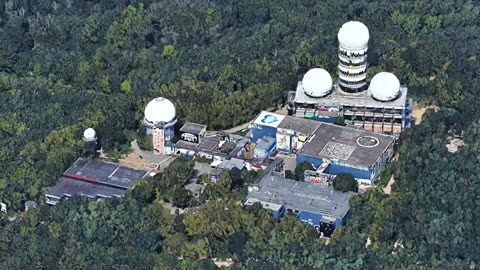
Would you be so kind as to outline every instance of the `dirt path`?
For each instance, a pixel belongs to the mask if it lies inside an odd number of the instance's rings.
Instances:
[[[413,106],[413,116],[415,120],[415,125],[419,125],[422,121],[422,118],[425,113],[428,109],[434,109],[436,112],[439,108],[437,107],[432,105],[426,106],[423,105],[418,103],[415,103]]]
[[[391,188],[392,186],[395,182],[394,176],[392,175],[388,183],[387,182],[387,186],[384,188],[383,189],[384,193],[386,194],[390,194],[391,192]]]
[[[155,155],[150,151],[144,151],[139,148],[135,139],[131,144],[131,148],[132,152],[125,157],[119,160],[119,164],[126,167],[143,170],[151,171],[156,168],[161,172],[171,162],[176,158],[172,156],[159,156]]]
[[[393,173],[385,188],[383,188],[384,193],[386,194],[390,194],[391,193],[391,189],[392,185],[396,182],[395,181]],[[399,153],[397,152],[394,157],[393,156],[392,162],[397,161],[399,157]]]

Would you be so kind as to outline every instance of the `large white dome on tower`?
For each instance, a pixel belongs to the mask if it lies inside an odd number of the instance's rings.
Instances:
[[[344,24],[343,24],[338,33],[338,39],[340,47],[344,49],[349,50],[356,51],[366,49],[368,45],[369,37],[369,31],[367,27],[362,23],[358,21],[350,21]]]
[[[168,123],[175,119],[176,115],[176,109],[171,101],[162,97],[158,97],[150,101],[147,105],[145,109],[144,116],[147,121],[154,124],[163,122]]]
[[[369,90],[373,98],[382,101],[390,101],[396,98],[400,90],[400,82],[396,76],[392,73],[386,72],[380,72],[373,77],[371,81],[369,86]]]
[[[96,140],[96,133],[94,129],[92,128],[88,128],[84,131],[83,135],[83,139],[88,142]]]
[[[333,82],[331,77],[329,73],[325,69],[319,68],[313,68],[308,71],[303,77],[302,84],[304,89],[304,93],[312,97],[322,97],[330,93],[332,89]]]

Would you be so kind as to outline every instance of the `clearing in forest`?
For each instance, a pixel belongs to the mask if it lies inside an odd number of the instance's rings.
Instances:
[[[413,106],[413,116],[415,121],[415,125],[419,125],[421,123],[422,119],[423,116],[428,109],[434,109],[436,112],[439,108],[433,105],[426,106],[418,103],[415,103]]]

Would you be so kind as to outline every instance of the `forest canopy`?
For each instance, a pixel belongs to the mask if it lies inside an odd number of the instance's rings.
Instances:
[[[0,223],[0,269],[214,269],[211,258],[235,258],[243,269],[474,269],[480,266],[479,191],[480,146],[477,139],[480,132],[480,2],[468,0],[417,0],[413,1],[361,0],[333,1],[303,0],[294,1],[278,0],[237,1],[229,0],[122,0],[58,1],[8,0],[0,2],[0,200],[8,204],[10,213],[22,210],[24,201],[40,199],[47,188],[53,185],[67,166],[86,151],[80,135],[86,127],[94,127],[102,138],[102,146],[106,152],[125,151],[136,136],[144,107],[151,98],[162,95],[174,102],[181,120],[207,124],[210,129],[221,129],[248,121],[261,110],[279,106],[307,70],[314,67],[325,67],[335,79],[337,59],[337,30],[348,20],[359,20],[368,26],[371,36],[368,55],[369,77],[382,70],[395,73],[415,100],[440,106],[438,111],[429,110],[422,124],[402,135],[399,146],[400,158],[394,169],[395,184],[391,196],[375,190],[353,198],[351,218],[346,226],[335,233],[328,245],[313,235],[311,228],[289,217],[276,225],[268,213],[255,206],[249,209],[239,207],[228,175],[224,175],[224,187],[210,187],[197,212],[173,217],[157,204],[163,199],[183,204],[175,194],[184,194],[183,189],[169,184],[146,184],[125,199],[99,202],[77,197],[55,207],[44,206],[28,212],[23,222],[10,222],[5,218]],[[457,153],[449,153],[445,146],[449,137],[462,134],[466,145]],[[183,172],[172,172],[169,181],[175,176],[183,176]]]

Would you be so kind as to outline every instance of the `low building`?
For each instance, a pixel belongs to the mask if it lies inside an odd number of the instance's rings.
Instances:
[[[217,135],[206,137],[198,143],[191,142],[180,140],[174,144],[174,154],[179,155],[185,157],[192,157],[196,156],[216,160],[225,160],[228,155],[235,149],[236,143],[230,139],[228,135],[217,134]]]
[[[295,153],[302,148],[303,145],[312,134],[320,127],[321,123],[316,121],[288,116],[286,116],[283,120],[278,126],[276,135],[277,145],[277,149],[278,151],[286,154]]]
[[[393,158],[395,137],[390,135],[380,134],[352,128],[323,123],[320,126],[297,153],[297,165],[304,162],[309,162],[314,168],[318,168],[323,164],[326,168],[321,172],[332,175],[337,175],[340,173],[348,173],[355,177],[359,182],[366,184],[373,184],[383,170],[386,164]],[[323,163],[329,164],[327,166]]]
[[[215,168],[215,169],[210,172],[209,175],[210,180],[215,183],[219,181],[221,174],[226,171],[229,171],[235,168],[241,171],[242,170],[246,167],[246,162],[243,160],[235,158],[231,158],[233,159],[221,161]]]
[[[25,211],[29,211],[27,210],[32,209],[38,208],[38,204],[34,201],[26,201],[24,205],[25,209]]]
[[[60,201],[76,195],[82,195],[93,199],[102,198],[106,198],[123,197],[126,192],[134,187],[135,182],[140,179],[147,177],[149,172],[141,170],[137,170],[121,166],[117,164],[95,160],[79,158],[64,172],[62,177],[58,183],[47,191],[45,195],[47,204],[55,205]]]
[[[250,126],[252,130],[252,142],[255,142],[260,139],[266,137],[271,137],[275,138],[276,136],[278,126],[283,120],[286,116],[273,113],[265,111],[262,111],[253,122]]]
[[[257,140],[256,143],[254,151],[254,158],[258,159],[262,159],[268,156],[274,149],[276,145],[276,139],[272,137],[264,137]]]
[[[187,122],[180,128],[180,132],[179,136],[181,140],[193,143],[198,143],[202,142],[205,137],[207,126],[205,125],[195,123]]]
[[[273,211],[273,217],[277,221],[289,213],[297,216],[299,220],[310,224],[326,236],[330,236],[335,229],[345,224],[349,213],[349,199],[356,194],[352,192],[343,193],[335,191],[330,187],[304,182],[291,180],[281,177],[270,175],[264,175],[258,183],[250,187],[245,205],[249,206],[257,202],[261,203],[264,208]]]

